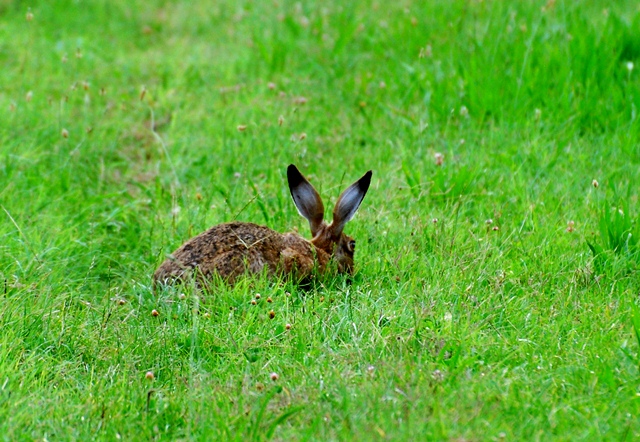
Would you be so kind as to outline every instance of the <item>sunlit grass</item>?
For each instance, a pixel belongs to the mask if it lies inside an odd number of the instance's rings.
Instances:
[[[634,2],[310,2],[54,2],[0,3],[0,238],[0,432],[6,440],[41,439],[392,440],[631,440],[639,438],[638,221],[640,70],[639,9]],[[169,251],[214,224],[236,219],[309,234],[289,197],[284,170],[294,162],[318,188],[330,211],[343,187],[373,168],[372,188],[346,232],[358,240],[355,278],[330,278],[305,291],[285,281],[246,280],[231,288],[220,284],[201,294],[188,287],[152,293],[150,276]]]

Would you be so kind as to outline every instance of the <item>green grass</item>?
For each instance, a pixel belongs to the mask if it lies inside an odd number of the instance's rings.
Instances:
[[[28,6],[0,0],[0,378],[0,433],[5,440],[176,440],[635,440],[640,438],[640,251],[639,236],[640,130],[640,9],[633,1],[519,2],[483,1],[423,2],[207,2],[43,1]],[[328,279],[306,294],[288,283],[249,279],[232,288],[215,286],[201,302],[192,290],[151,293],[151,275],[168,252],[211,225],[236,219],[264,224],[278,230],[309,230],[290,200],[284,172],[293,162],[314,182],[330,208],[343,188],[371,168],[374,172],[371,190],[346,231],[358,240],[355,281]],[[443,165],[436,165],[435,153],[444,154]]]

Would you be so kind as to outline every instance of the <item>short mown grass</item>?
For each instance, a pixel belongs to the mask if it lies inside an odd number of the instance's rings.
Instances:
[[[31,3],[0,1],[0,351],[0,433],[5,440],[181,440],[634,440],[640,438],[640,257],[639,230],[640,136],[640,8],[632,1],[287,2],[55,1]],[[215,285],[202,294],[188,287],[152,292],[151,275],[157,266],[184,241],[215,224],[236,219],[309,234],[290,199],[284,172],[294,162],[321,192],[329,211],[344,187],[373,168],[372,188],[346,232],[357,238],[357,272],[352,281],[333,276],[304,291],[288,281],[244,280],[234,287]]]

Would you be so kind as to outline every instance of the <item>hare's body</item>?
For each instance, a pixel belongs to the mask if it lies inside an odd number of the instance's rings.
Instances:
[[[294,232],[282,234],[266,227],[250,223],[234,222],[217,225],[186,242],[170,256],[157,270],[153,276],[154,284],[168,284],[193,278],[200,284],[217,275],[232,285],[240,275],[247,273],[257,274],[265,272],[269,275],[280,274],[301,280],[310,276],[315,272],[322,273],[332,266],[342,273],[352,273],[355,241],[343,233],[344,226],[355,214],[369,187],[372,173],[370,171],[344,191],[339,198],[333,212],[333,220],[331,224],[324,223],[324,206],[318,193],[293,164],[287,168],[287,176],[290,192],[298,210],[309,222],[313,239],[309,241]],[[334,260],[335,266],[327,265]]]
[[[215,226],[185,243],[178,249],[158,268],[154,275],[154,280],[164,284],[186,279],[191,275],[197,279],[210,279],[215,273],[230,283],[234,283],[236,278],[246,273],[258,274],[265,272],[270,276],[277,274],[291,275],[298,280],[310,276],[315,266],[322,272],[332,257],[327,252],[316,248],[313,244],[294,232],[282,234],[266,227],[250,223],[232,222]]]

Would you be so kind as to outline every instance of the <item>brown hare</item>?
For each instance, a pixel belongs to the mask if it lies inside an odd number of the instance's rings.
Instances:
[[[266,272],[270,276],[277,274],[293,277],[297,282],[306,279],[316,272],[322,274],[332,267],[329,262],[334,261],[338,273],[353,273],[355,240],[343,233],[344,226],[356,213],[370,186],[372,171],[368,172],[343,192],[336,203],[331,224],[324,222],[324,206],[317,191],[293,164],[287,167],[288,185],[294,202],[300,214],[308,220],[313,238],[309,241],[295,232],[279,233],[269,228],[251,223],[233,222],[218,225],[182,244],[153,274],[154,285],[183,282],[194,276],[198,287],[217,275],[232,285],[242,274]]]

